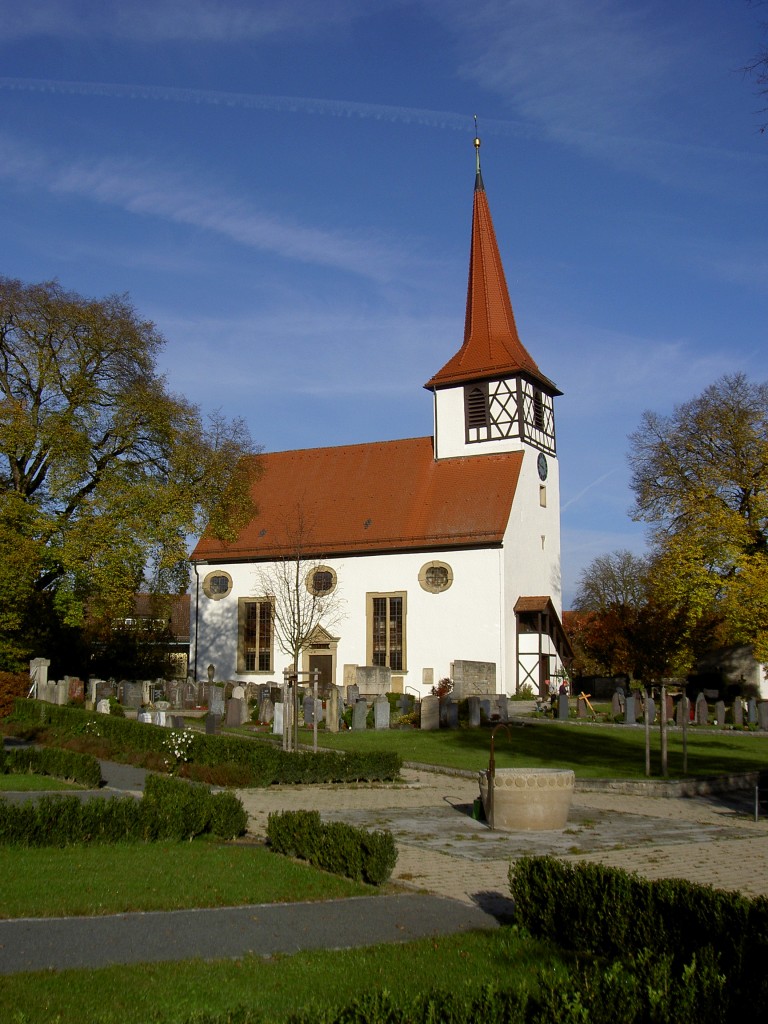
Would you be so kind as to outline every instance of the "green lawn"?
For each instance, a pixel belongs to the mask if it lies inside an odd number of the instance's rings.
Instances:
[[[506,928],[493,932],[480,932],[397,945],[385,945],[350,951],[311,951],[264,960],[254,957],[231,961],[154,964],[52,973],[40,972],[2,978],[4,1012],[15,1006],[18,1012],[0,1019],[17,1024],[164,1024],[202,1013],[221,1013],[243,1005],[260,1012],[265,1022],[278,1022],[307,1005],[340,1006],[365,993],[385,988],[397,996],[411,996],[428,989],[462,991],[488,982],[530,990],[536,985],[535,974],[540,969],[552,982],[567,970],[557,950]]]
[[[239,905],[254,903],[307,901],[376,894],[377,889],[317,870],[275,854],[260,845],[240,843],[223,844],[203,839],[185,843],[149,843],[43,848],[0,847],[0,917],[49,917]]]
[[[15,774],[0,774],[0,792],[17,792],[71,790],[82,790],[84,787],[74,783],[69,783],[65,781],[48,776],[24,773]]]
[[[600,726],[572,723],[538,723],[499,729],[494,736],[496,768],[534,766],[572,768],[580,778],[622,777],[639,779],[645,775],[645,737],[643,727]],[[405,761],[477,771],[487,769],[490,753],[491,729],[481,728],[423,732],[419,730],[346,731],[335,735],[324,731],[319,734],[318,744],[324,748],[364,751],[397,751]],[[692,729],[688,731],[688,774],[698,775],[743,772],[768,767],[768,737],[761,734]],[[671,729],[668,733],[668,763],[670,777],[682,774],[682,731]],[[651,732],[651,767],[653,775],[661,775],[658,726]],[[311,745],[311,730],[300,730],[300,742]]]

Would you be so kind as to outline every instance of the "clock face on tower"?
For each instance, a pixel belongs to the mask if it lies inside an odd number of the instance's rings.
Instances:
[[[548,466],[546,457],[543,453],[539,453],[537,461],[537,466],[539,478],[542,482],[546,480],[548,472]]]

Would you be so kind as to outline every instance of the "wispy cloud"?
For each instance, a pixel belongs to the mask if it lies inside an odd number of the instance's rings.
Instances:
[[[54,194],[73,195],[142,215],[152,216],[214,232],[244,246],[313,265],[336,268],[384,283],[397,276],[408,257],[395,243],[360,232],[351,235],[290,222],[258,209],[247,198],[237,198],[214,187],[194,183],[187,174],[158,171],[152,163],[108,160],[61,163],[47,155],[0,135],[0,176],[14,180],[23,188],[35,184]]]
[[[384,122],[408,124],[468,132],[472,129],[472,116],[468,113],[359,102],[351,100],[241,93],[144,85],[0,77],[0,90],[38,93],[44,95],[71,95],[87,97],[110,97],[123,100],[136,100],[232,107],[249,110],[260,110],[374,120]],[[528,137],[542,134],[540,130],[522,121],[483,118],[482,126],[483,134]]]
[[[748,154],[746,140],[743,152],[713,143],[709,123],[698,133],[686,116],[688,99],[681,88],[691,74],[700,77],[712,74],[712,44],[704,27],[690,17],[690,9],[678,16],[672,7],[667,30],[661,29],[652,7],[617,0],[479,0],[470,6],[458,0],[425,0],[462,41],[465,57],[460,74],[500,97],[517,116],[552,139],[602,161],[668,185],[722,193],[723,183],[736,164],[754,164],[754,193],[762,188],[768,158]],[[727,76],[734,69],[722,67],[719,74]],[[742,197],[747,183],[741,178]],[[676,96],[682,112],[676,114]]]
[[[304,33],[319,25],[326,29],[391,5],[392,0],[367,0],[363,10],[355,0],[325,0],[321,6],[310,0],[285,0],[255,3],[251,0],[133,0],[127,3],[106,3],[102,0],[36,0],[26,3],[15,0],[0,0],[0,39],[12,40],[48,35],[64,38],[109,38],[133,41],[228,41],[257,40],[283,32]]]

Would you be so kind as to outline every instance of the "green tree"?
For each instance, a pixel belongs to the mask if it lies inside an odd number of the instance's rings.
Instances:
[[[204,420],[198,408],[170,392],[155,365],[163,340],[153,324],[141,319],[124,295],[93,300],[65,291],[56,281],[30,285],[0,277],[0,642],[0,667],[16,668],[32,654],[52,655],[40,646],[51,640],[51,628],[80,628],[86,619],[128,614],[134,594],[145,586],[157,591],[184,592],[188,581],[187,538],[206,527],[222,539],[230,539],[253,514],[249,482],[257,467],[253,445],[243,421],[228,422],[218,413]]]
[[[724,376],[695,398],[675,408],[670,417],[646,411],[640,427],[631,437],[632,484],[636,499],[634,518],[651,523],[654,549],[654,592],[685,617],[685,629],[695,649],[714,644],[751,643],[759,660],[768,658],[768,475],[768,385],[752,383],[742,374]]]

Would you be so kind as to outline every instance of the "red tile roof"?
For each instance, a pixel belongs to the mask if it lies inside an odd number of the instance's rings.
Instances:
[[[469,274],[463,347],[424,385],[427,389],[458,385],[470,381],[488,379],[526,373],[554,393],[560,394],[554,384],[543,375],[519,338],[482,178],[478,174],[474,197]]]
[[[523,453],[515,452],[435,460],[430,436],[412,439],[271,453],[259,456],[264,472],[253,486],[253,498],[259,512],[234,542],[227,544],[205,534],[192,553],[192,560],[225,561],[270,559],[295,554],[296,544],[291,541],[304,518],[303,556],[309,557],[497,545],[501,544],[515,494]]]

